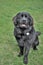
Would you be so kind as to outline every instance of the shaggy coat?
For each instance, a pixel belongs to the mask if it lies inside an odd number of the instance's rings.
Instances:
[[[35,30],[33,24],[33,19],[29,13],[25,12],[21,12],[19,13],[14,17],[13,18],[13,22],[15,27],[14,28],[14,35],[18,43],[19,49],[20,47],[20,52],[18,56],[20,57],[21,56],[24,54],[24,60],[23,60],[26,65],[28,62],[28,54],[31,47],[35,50],[37,50],[37,46],[39,45],[39,41],[38,37],[40,34],[40,32],[36,31]]]

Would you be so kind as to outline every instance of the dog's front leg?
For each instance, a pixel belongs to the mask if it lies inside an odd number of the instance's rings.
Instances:
[[[26,64],[28,63],[28,54],[31,46],[29,45],[31,44],[25,46],[24,57],[24,61],[23,59],[25,65]]]
[[[24,47],[23,46],[19,46],[20,50],[20,51],[18,55],[18,57],[21,57],[23,54]]]

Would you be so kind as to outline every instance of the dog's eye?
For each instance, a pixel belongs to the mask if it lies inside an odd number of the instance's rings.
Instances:
[[[23,17],[23,14],[20,16]]]
[[[27,17],[27,15],[24,16]]]

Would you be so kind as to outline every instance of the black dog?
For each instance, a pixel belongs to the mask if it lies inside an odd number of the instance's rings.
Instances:
[[[35,30],[33,24],[33,19],[29,13],[25,12],[22,12],[18,13],[14,18],[13,16],[13,21],[15,26],[14,31],[14,35],[18,43],[20,50],[20,52],[18,56],[22,56],[24,52],[24,63],[27,64],[28,62],[28,54],[31,47],[35,50],[37,50],[37,46],[39,45],[39,41],[38,37],[40,34],[40,32],[36,31]]]

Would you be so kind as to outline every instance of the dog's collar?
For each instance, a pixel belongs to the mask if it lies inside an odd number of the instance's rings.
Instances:
[[[31,33],[27,32],[26,35],[29,35]]]

